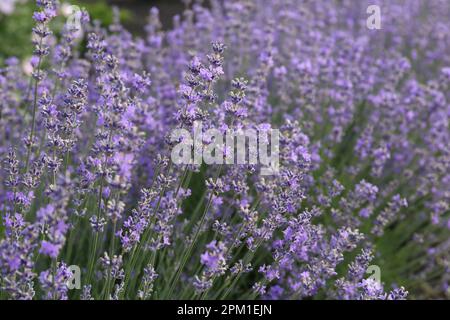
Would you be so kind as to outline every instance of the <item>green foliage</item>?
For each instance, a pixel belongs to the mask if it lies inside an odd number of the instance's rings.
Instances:
[[[106,0],[89,1],[83,0],[85,1],[72,1],[73,5],[77,5],[81,8],[85,8],[90,14],[92,20],[98,20],[104,25],[110,25],[113,21],[113,12],[112,7],[107,4]],[[132,19],[131,14],[128,10],[124,9],[120,9],[120,19],[122,23],[128,21]]]
[[[31,56],[33,50],[33,46],[31,42],[31,32],[35,22],[30,18],[35,10],[35,1],[29,1],[17,6],[13,14],[7,16],[0,13],[0,66],[6,58],[14,56],[22,59]],[[66,2],[86,9],[89,12],[91,19],[100,21],[103,26],[107,26],[113,22],[113,9],[107,4],[106,0],[92,1],[83,1],[73,0]],[[120,9],[120,19],[122,23],[131,20],[131,13],[127,10]],[[54,21],[53,29],[56,33],[63,26],[64,22],[63,18],[59,17]]]
[[[29,18],[33,12],[33,6],[30,4],[25,4],[17,7],[14,13],[10,16],[6,16],[0,13],[0,37],[1,41],[0,46],[0,64],[7,57],[15,56],[21,58],[31,54],[32,50],[31,35],[31,30],[33,26],[33,20]]]

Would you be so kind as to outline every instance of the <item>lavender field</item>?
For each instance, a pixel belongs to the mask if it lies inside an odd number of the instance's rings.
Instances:
[[[446,0],[191,0],[175,6],[183,11],[170,17],[155,6],[145,12],[146,19],[132,20],[132,31],[122,24],[120,11],[128,5],[113,9],[112,23],[99,22],[80,4],[72,7],[68,1],[36,0],[28,20],[33,25],[29,38],[35,50],[0,60],[0,300],[159,300],[163,299],[364,300],[450,299],[450,2]],[[0,7],[0,22],[8,16],[8,4],[22,6],[24,1],[6,0]]]

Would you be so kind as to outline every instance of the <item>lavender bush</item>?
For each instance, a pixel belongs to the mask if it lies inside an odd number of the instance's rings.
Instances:
[[[382,10],[382,29],[370,31],[366,26],[368,1],[334,1],[266,0],[188,1],[183,15],[174,17],[173,30],[163,31],[157,9],[152,9],[145,25],[146,37],[133,37],[117,20],[105,30],[84,11],[78,12],[76,24],[68,23],[60,33],[52,33],[52,22],[60,12],[57,0],[36,0],[33,35],[34,52],[29,69],[15,57],[8,58],[0,70],[0,154],[2,158],[0,194],[0,298],[6,299],[355,299],[447,298],[449,293],[450,105],[450,2],[435,0],[376,1]],[[280,130],[279,174],[263,175],[259,164],[230,165],[176,164],[170,160],[174,142],[169,136],[174,129],[192,130],[195,121],[202,121],[204,128],[216,128],[222,132],[258,126]],[[74,265],[80,269],[80,287],[76,283]]]

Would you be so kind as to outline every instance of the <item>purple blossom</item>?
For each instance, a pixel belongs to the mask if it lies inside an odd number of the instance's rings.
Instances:
[[[51,23],[60,8],[56,0],[36,0],[32,34],[33,52],[20,52],[29,59],[6,57],[0,66],[0,221],[0,299],[191,299],[359,299],[396,300],[408,298],[448,298],[449,269],[450,137],[449,2],[411,1],[406,8],[400,1],[383,1],[382,29],[368,33],[365,1],[310,1],[299,6],[294,0],[253,2],[246,0],[218,1],[190,1],[168,28],[165,13],[153,7],[139,37],[120,24],[120,11],[114,8],[112,23],[106,26],[90,19],[85,9],[79,14],[81,29]],[[257,143],[267,142],[273,129],[279,130],[278,173],[266,176],[261,156],[256,163],[209,165],[202,160],[179,165],[171,162],[172,149],[187,138],[170,140],[174,128],[192,133],[200,120],[204,129],[233,134],[254,130],[260,134]],[[70,292],[66,284],[71,275],[68,265],[79,265],[83,274],[82,292]],[[370,264],[380,265],[382,282],[368,275]],[[218,148],[219,156],[237,154],[233,144]],[[212,147],[213,138],[205,138],[191,148]],[[249,148],[246,159],[254,155]]]

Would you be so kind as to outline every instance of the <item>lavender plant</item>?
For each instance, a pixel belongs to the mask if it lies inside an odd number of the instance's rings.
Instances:
[[[382,9],[382,30],[367,29],[366,1],[234,0],[187,1],[184,14],[174,17],[172,29],[163,31],[157,8],[151,9],[143,37],[134,36],[121,25],[118,16],[108,28],[90,20],[88,12],[80,12],[80,25],[67,24],[60,33],[52,33],[52,21],[61,11],[57,0],[37,0],[34,15],[32,73],[27,73],[20,60],[11,56],[0,69],[0,153],[2,160],[0,179],[0,299],[390,299],[449,298],[450,197],[449,150],[450,27],[448,2],[417,0],[376,1]],[[175,164],[170,157],[177,142],[170,138],[174,129],[194,131],[199,120],[204,130],[215,129],[223,134],[252,128],[280,130],[278,174],[266,175],[259,163],[207,165],[204,161]],[[69,266],[79,266],[81,286],[75,289],[68,285],[76,275]],[[204,138],[200,147],[210,147],[215,141]],[[225,147],[219,155],[230,153]]]

